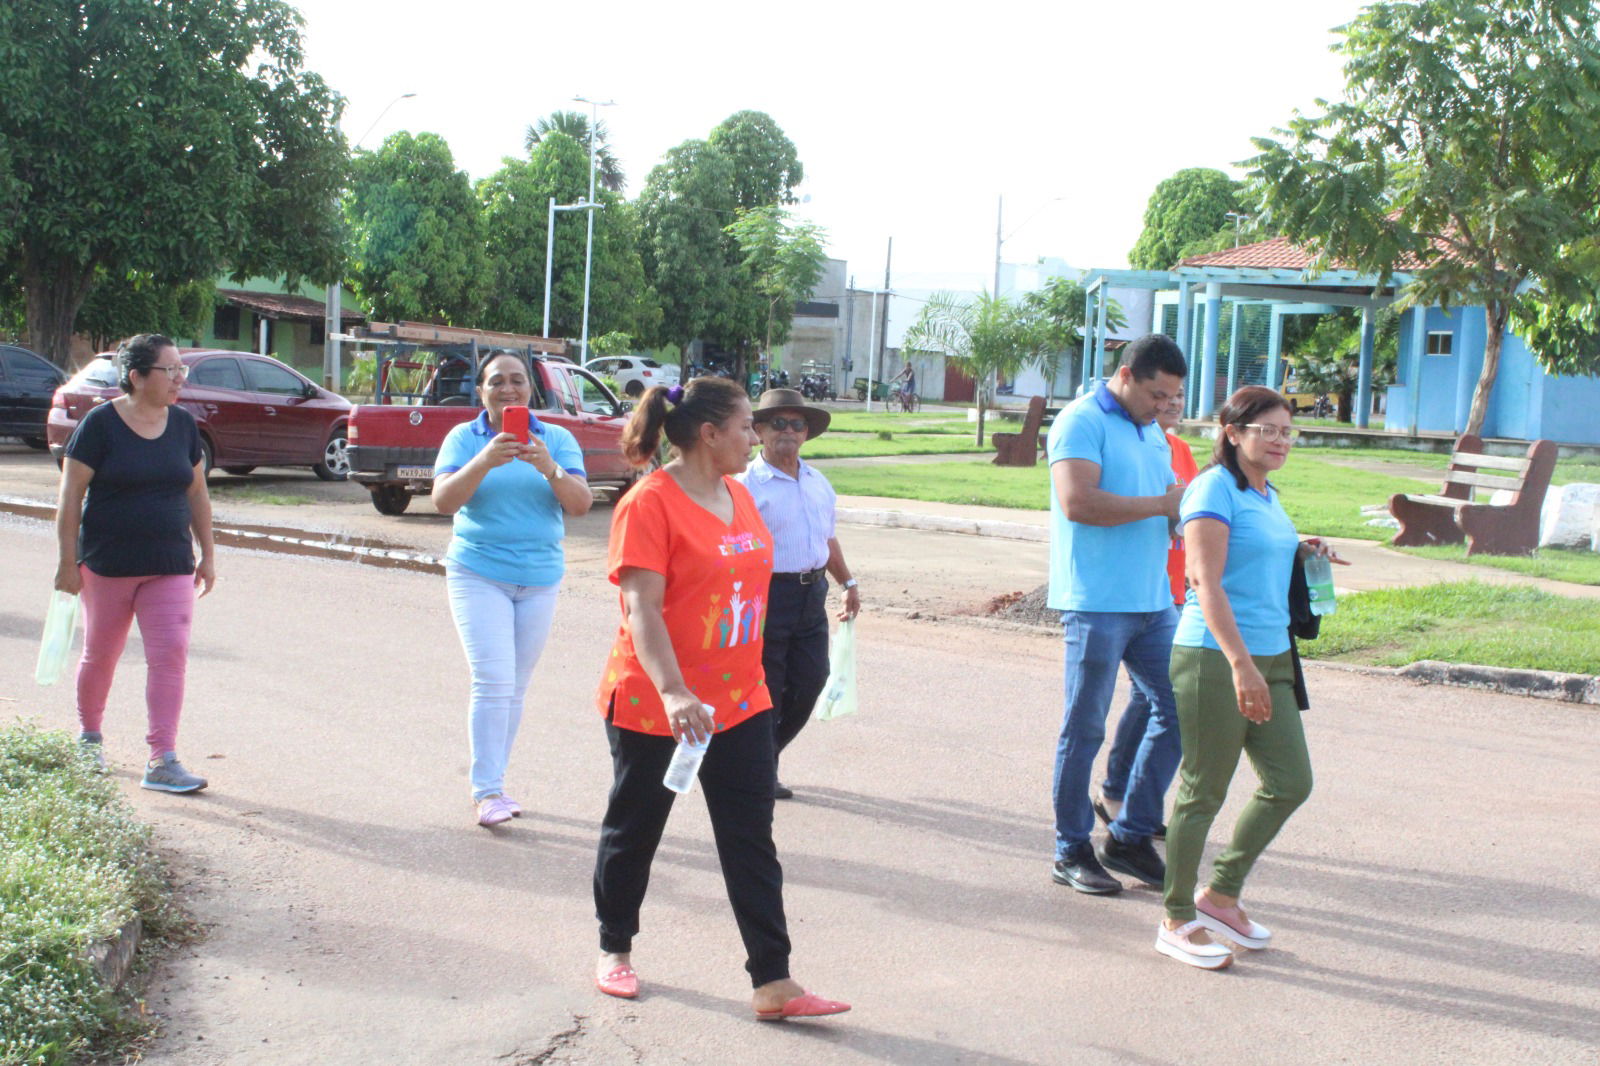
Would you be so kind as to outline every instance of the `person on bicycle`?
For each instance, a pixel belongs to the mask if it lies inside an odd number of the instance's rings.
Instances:
[[[897,391],[903,404],[909,408],[910,401],[916,395],[915,372],[911,362],[908,358],[903,368],[893,381],[898,383]]]

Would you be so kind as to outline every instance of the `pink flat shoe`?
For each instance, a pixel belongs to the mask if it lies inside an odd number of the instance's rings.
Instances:
[[[603,993],[617,998],[632,999],[637,997],[639,988],[638,975],[630,966],[620,964],[603,976],[596,976],[595,981],[596,987]]]
[[[840,1014],[850,1011],[852,1007],[846,1003],[825,999],[809,992],[788,1000],[780,1009],[766,1011],[756,1010],[757,1020],[768,1021],[779,1021],[791,1018],[819,1017]]]
[[[513,816],[502,796],[485,797],[477,804],[477,822],[480,826],[491,827],[509,821]]]
[[[1248,919],[1237,905],[1225,908],[1210,902],[1202,889],[1195,897],[1196,921],[1210,932],[1224,937],[1245,948],[1260,950],[1269,947],[1272,935],[1270,930]]]

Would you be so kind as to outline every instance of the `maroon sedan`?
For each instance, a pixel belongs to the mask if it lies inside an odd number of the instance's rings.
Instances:
[[[250,353],[215,350],[182,349],[180,355],[189,372],[178,402],[197,419],[208,473],[215,466],[231,474],[245,475],[258,466],[309,466],[323,480],[343,480],[348,476],[347,429],[351,404],[342,397],[323,389],[276,359]],[[49,449],[60,464],[66,445],[82,416],[94,406],[121,394],[114,354],[105,352],[92,360],[55,393],[46,428]]]

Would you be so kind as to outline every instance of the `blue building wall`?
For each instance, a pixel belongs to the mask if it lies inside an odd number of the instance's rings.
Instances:
[[[1458,308],[1449,313],[1437,308],[1404,311],[1400,322],[1398,382],[1388,390],[1386,425],[1391,431],[1408,431],[1412,418],[1412,405],[1421,401],[1415,417],[1418,430],[1458,433],[1463,432],[1481,368],[1487,321],[1482,308]],[[1593,413],[1600,408],[1600,377],[1549,376],[1519,338],[1509,334],[1502,345],[1501,364],[1484,427],[1485,436],[1532,440],[1541,438],[1572,443],[1600,444],[1600,421]],[[1452,352],[1448,355],[1421,355],[1420,391],[1410,379],[1416,364],[1412,357],[1412,324],[1417,313],[1425,313],[1426,332],[1451,332]]]

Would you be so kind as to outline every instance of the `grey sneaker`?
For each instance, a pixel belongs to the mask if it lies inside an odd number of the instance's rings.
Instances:
[[[174,752],[166,752],[158,762],[148,763],[140,786],[146,789],[176,793],[186,793],[200,791],[208,786],[207,780],[186,770],[178,760]]]
[[[79,737],[80,751],[85,758],[92,761],[95,772],[101,774],[107,773],[107,763],[103,752],[102,735],[97,732],[82,732]]]

